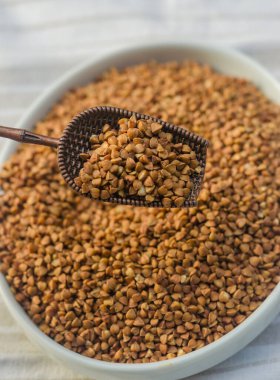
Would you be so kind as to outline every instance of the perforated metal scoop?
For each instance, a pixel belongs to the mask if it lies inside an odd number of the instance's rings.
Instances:
[[[162,131],[172,133],[174,143],[183,143],[188,144],[195,153],[200,166],[202,169],[200,173],[194,173],[189,177],[193,185],[190,193],[185,200],[183,207],[194,207],[197,203],[197,198],[200,191],[203,180],[206,162],[206,155],[208,144],[207,140],[189,131],[156,118],[146,115],[114,107],[102,106],[88,109],[73,118],[63,132],[61,138],[57,139],[36,134],[26,130],[3,127],[0,126],[0,137],[8,138],[19,142],[35,144],[58,148],[58,165],[62,175],[69,186],[81,195],[91,198],[90,193],[83,194],[80,187],[75,184],[74,180],[78,175],[84,163],[80,156],[81,153],[86,153],[91,150],[90,136],[99,134],[105,124],[109,124],[113,128],[118,128],[118,120],[122,118],[129,118],[134,114],[137,119],[151,120],[155,122],[159,123],[163,126]],[[161,201],[156,201],[149,203],[137,196],[127,196],[125,199],[119,196],[115,196],[102,201],[127,205],[151,207],[163,207]]]

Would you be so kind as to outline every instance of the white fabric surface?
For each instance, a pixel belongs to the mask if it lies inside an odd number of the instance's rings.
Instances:
[[[140,42],[173,38],[184,40],[190,40],[218,42],[235,46],[259,61],[280,80],[280,3],[276,0],[195,0],[26,0],[0,0],[0,120],[2,125],[14,125],[38,94],[69,68],[83,60],[114,48]],[[15,323],[0,298],[0,380],[80,380],[84,378],[75,374],[47,357],[29,341]],[[203,373],[193,376],[191,380],[235,380],[241,377],[247,380],[276,380],[280,378],[280,318],[278,317],[262,334],[243,350],[223,363]]]

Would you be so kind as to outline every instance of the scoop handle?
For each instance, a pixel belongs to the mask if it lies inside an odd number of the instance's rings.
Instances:
[[[59,139],[57,139],[46,136],[39,135],[23,129],[19,129],[1,126],[0,127],[0,137],[8,138],[18,142],[34,144],[47,146],[52,147],[57,147],[59,142]]]

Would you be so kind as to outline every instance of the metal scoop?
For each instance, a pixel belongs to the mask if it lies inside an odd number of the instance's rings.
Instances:
[[[62,175],[69,186],[81,195],[91,198],[90,193],[83,194],[80,187],[75,184],[74,179],[79,175],[84,163],[79,154],[86,153],[91,150],[90,136],[99,134],[105,124],[109,124],[113,128],[118,128],[118,120],[122,118],[129,118],[134,114],[137,119],[151,120],[155,122],[159,123],[163,126],[162,130],[173,134],[173,142],[188,144],[195,153],[202,169],[200,173],[193,173],[190,178],[193,184],[192,189],[185,201],[183,207],[194,207],[197,203],[197,198],[199,194],[203,180],[206,162],[206,154],[208,145],[208,141],[197,135],[189,131],[156,118],[146,115],[118,108],[106,106],[101,106],[86,110],[73,118],[73,119],[64,130],[62,136],[58,139],[36,134],[26,130],[4,127],[0,126],[0,137],[8,138],[19,142],[35,144],[58,148],[58,165]],[[127,196],[125,199],[119,196],[115,196],[105,200],[105,202],[117,203],[125,205],[152,207],[163,207],[161,201],[156,201],[149,203],[137,196]]]

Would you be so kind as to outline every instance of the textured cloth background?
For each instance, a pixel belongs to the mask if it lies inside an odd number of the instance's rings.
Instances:
[[[35,98],[50,84],[68,69],[90,57],[94,57],[110,49],[152,40],[156,41],[174,38],[183,41],[202,41],[217,42],[235,46],[260,62],[280,80],[280,1],[273,0],[132,0],[0,0],[0,124],[13,126]],[[0,380],[79,380],[84,379],[46,357],[41,351],[31,344],[13,320],[0,298]],[[280,318],[278,317],[263,333],[248,346],[233,357],[206,372],[193,376],[191,380],[234,380],[241,378],[248,380],[276,380],[280,378]]]

